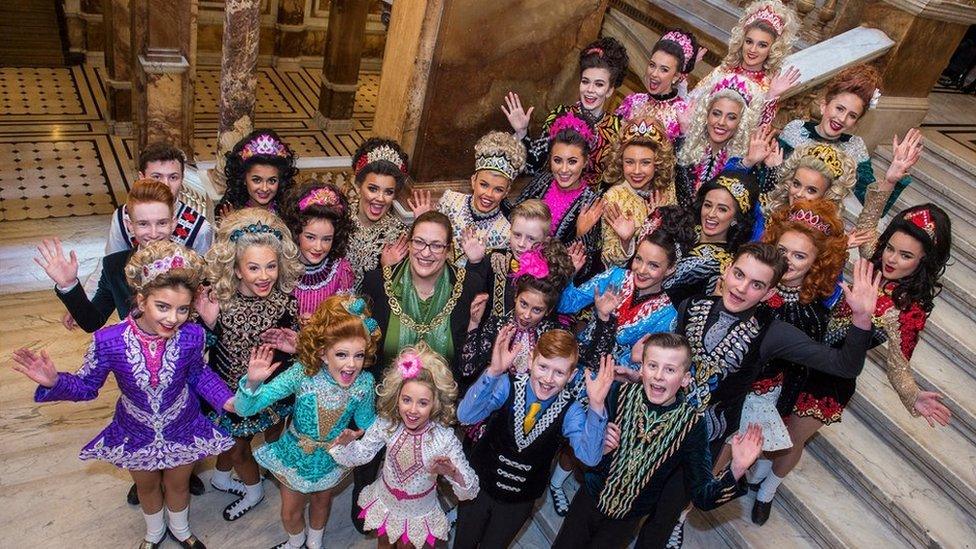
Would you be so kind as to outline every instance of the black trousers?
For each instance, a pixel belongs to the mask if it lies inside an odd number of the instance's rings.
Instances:
[[[376,480],[383,462],[385,455],[385,450],[380,450],[372,461],[353,469],[353,484],[351,514],[351,518],[356,530],[365,535],[367,533],[364,529],[364,520],[358,517],[361,511],[358,502],[359,494],[364,488]]]
[[[608,518],[598,508],[594,499],[581,486],[573,499],[569,511],[553,544],[553,549],[585,549],[596,548],[603,549],[626,548],[634,536],[641,518],[621,519]]]
[[[474,500],[460,502],[458,512],[453,549],[504,549],[509,547],[531,514],[536,500],[514,503],[499,501],[482,489]]]

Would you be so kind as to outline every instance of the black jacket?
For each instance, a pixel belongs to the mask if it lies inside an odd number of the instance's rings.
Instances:
[[[106,255],[102,260],[103,266],[96,292],[92,298],[88,298],[80,281],[70,290],[64,293],[55,288],[55,292],[79,326],[88,333],[92,333],[104,326],[113,311],[117,311],[120,319],[124,319],[128,315],[133,303],[133,292],[126,282],[124,268],[135,249],[130,249]]]

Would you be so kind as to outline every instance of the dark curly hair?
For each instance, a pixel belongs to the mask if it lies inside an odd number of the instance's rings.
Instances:
[[[352,221],[348,214],[349,210],[349,204],[346,198],[338,188],[331,184],[312,179],[293,186],[282,198],[279,204],[280,208],[279,214],[288,226],[297,245],[301,234],[307,224],[311,221],[317,219],[324,219],[330,221],[334,228],[333,242],[328,257],[343,257],[346,253],[349,239],[352,229]],[[327,189],[333,192],[339,204],[328,206],[320,204],[310,204],[304,209],[299,208],[299,203],[302,199],[318,189]]]
[[[555,133],[552,138],[550,148],[550,160],[554,144],[558,143],[567,145],[580,147],[583,153],[584,161],[588,163],[591,150],[590,143],[577,131],[571,128],[564,128]]]
[[[642,236],[636,246],[645,240],[662,247],[666,249],[669,263],[673,265],[678,259],[677,253],[679,249],[682,256],[697,244],[697,234],[695,230],[696,219],[693,213],[686,208],[675,205],[658,207],[651,215],[648,224],[657,227]]]
[[[681,28],[672,28],[665,31],[662,37],[672,32],[680,34],[688,38],[692,46],[691,58],[686,59],[683,48],[676,41],[660,39],[654,46],[651,52],[652,57],[656,51],[661,51],[675,58],[678,62],[677,72],[683,74],[689,74],[694,70],[700,45],[694,35]]]
[[[543,294],[548,310],[554,308],[566,286],[575,274],[575,269],[564,244],[557,239],[549,239],[541,245],[540,251],[547,261],[549,269],[549,274],[541,278],[536,278],[527,274],[521,275],[515,280],[516,294],[529,290],[535,290]]]
[[[592,68],[602,68],[608,70],[610,74],[610,85],[615,88],[619,87],[625,78],[629,60],[626,48],[618,41],[611,37],[604,37],[592,42],[582,49],[579,60],[581,75],[584,70]]]
[[[714,179],[704,184],[698,191],[692,211],[697,217],[695,223],[700,225],[700,217],[704,199],[708,192],[717,189],[728,190],[717,182],[722,177],[736,179],[744,185],[748,196],[750,207],[748,211],[742,211],[737,201],[733,201],[736,205],[736,214],[733,223],[729,228],[726,240],[728,252],[735,254],[738,247],[751,239],[755,219],[752,211],[757,207],[758,191],[758,184],[755,176],[745,173],[727,170],[721,173]]]
[[[376,174],[394,177],[396,193],[399,194],[405,185],[407,178],[406,172],[409,168],[409,157],[397,142],[391,139],[372,137],[362,143],[356,150],[352,157],[352,166],[354,170],[362,157],[378,147],[386,146],[392,149],[401,157],[404,168],[403,172],[391,162],[379,160],[368,163],[355,173],[355,179],[357,186],[362,184],[368,174]]]
[[[934,298],[941,292],[942,285],[939,280],[944,272],[950,256],[951,244],[951,221],[945,211],[933,204],[929,203],[905,209],[896,215],[879,238],[871,261],[877,271],[881,269],[882,255],[892,236],[897,232],[902,232],[922,243],[924,254],[915,272],[900,280],[892,295],[895,306],[900,310],[907,310],[913,302],[917,302],[927,314],[932,311]],[[934,224],[934,240],[922,229],[905,217],[920,210],[928,210]]]
[[[277,206],[279,200],[290,188],[293,178],[299,173],[295,165],[295,154],[281,138],[277,133],[269,129],[258,129],[253,131],[235,145],[233,149],[226,156],[226,162],[224,170],[226,181],[226,192],[217,207],[218,211],[222,205],[229,204],[235,209],[243,208],[247,204],[249,197],[245,180],[247,172],[255,165],[265,165],[274,167],[278,172],[279,185],[277,193],[271,204]],[[254,155],[245,160],[241,157],[243,150],[248,143],[262,135],[266,135],[281,143],[285,148],[286,156],[266,155]]]

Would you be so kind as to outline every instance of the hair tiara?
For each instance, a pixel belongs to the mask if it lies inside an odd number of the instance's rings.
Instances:
[[[804,155],[805,157],[814,158],[822,162],[826,167],[831,177],[835,180],[841,177],[843,173],[841,162],[837,149],[830,145],[820,143],[810,148]]]
[[[928,208],[921,208],[914,211],[905,213],[903,218],[917,227],[927,234],[931,240],[933,244],[937,244],[935,231],[936,226],[930,211]]]
[[[777,35],[782,35],[785,25],[784,17],[775,11],[772,6],[766,5],[750,14],[746,18],[743,24],[744,28],[758,21],[764,22],[771,26],[776,31]]]
[[[738,204],[741,212],[744,214],[750,212],[751,206],[749,192],[745,185],[739,180],[733,177],[725,176],[720,176],[714,181],[719,185],[727,190],[731,194]]]
[[[745,80],[734,74],[730,74],[718,82],[712,89],[710,95],[714,95],[725,90],[730,90],[735,92],[742,97],[748,107],[751,104],[753,97],[748,88],[748,85]]]
[[[355,173],[357,174],[368,165],[374,162],[381,161],[385,161],[394,165],[397,169],[403,173],[407,173],[407,169],[401,155],[391,146],[384,144],[376,147],[363,154],[357,159],[353,168]]]
[[[686,73],[690,64],[694,59],[694,47],[690,36],[683,32],[676,30],[672,30],[665,33],[658,42],[668,41],[678,45],[682,51],[684,58],[680,73]]]
[[[271,234],[280,241],[282,238],[282,232],[270,226],[260,222],[257,222],[232,231],[229,237],[230,241],[236,243],[240,238],[246,234],[258,234],[267,233]]]
[[[328,187],[320,187],[312,190],[299,200],[298,205],[299,211],[303,211],[313,205],[337,208],[341,215],[345,210],[344,205],[336,192],[332,189]]]
[[[474,146],[475,154],[475,172],[485,170],[496,172],[510,180],[514,180],[522,170],[525,164],[525,147],[509,133],[496,131],[492,131],[482,136]]]
[[[175,250],[173,254],[156,260],[142,267],[143,280],[143,284],[147,283],[164,274],[173,269],[184,268],[187,263],[187,259],[179,250]]]
[[[626,144],[630,141],[636,139],[644,139],[649,140],[659,145],[667,138],[659,124],[652,120],[642,119],[635,120],[625,125],[622,131],[620,140],[622,145]]]
[[[270,134],[260,134],[253,139],[244,146],[240,154],[241,158],[245,160],[255,156],[271,156],[283,158],[288,158],[290,154],[286,146],[279,140]]]
[[[550,139],[554,139],[557,134],[563,130],[572,130],[579,134],[592,147],[596,139],[594,132],[590,125],[571,111],[568,111],[561,115],[554,120],[549,129],[549,135]]]
[[[820,216],[812,211],[800,208],[795,210],[790,213],[788,221],[805,224],[824,234],[826,236],[830,236],[831,232],[830,224],[822,220]]]

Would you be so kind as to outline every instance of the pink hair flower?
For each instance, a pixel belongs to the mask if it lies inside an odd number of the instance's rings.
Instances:
[[[419,374],[422,369],[422,363],[419,356],[411,351],[400,356],[400,360],[396,363],[404,379],[413,379]]]

